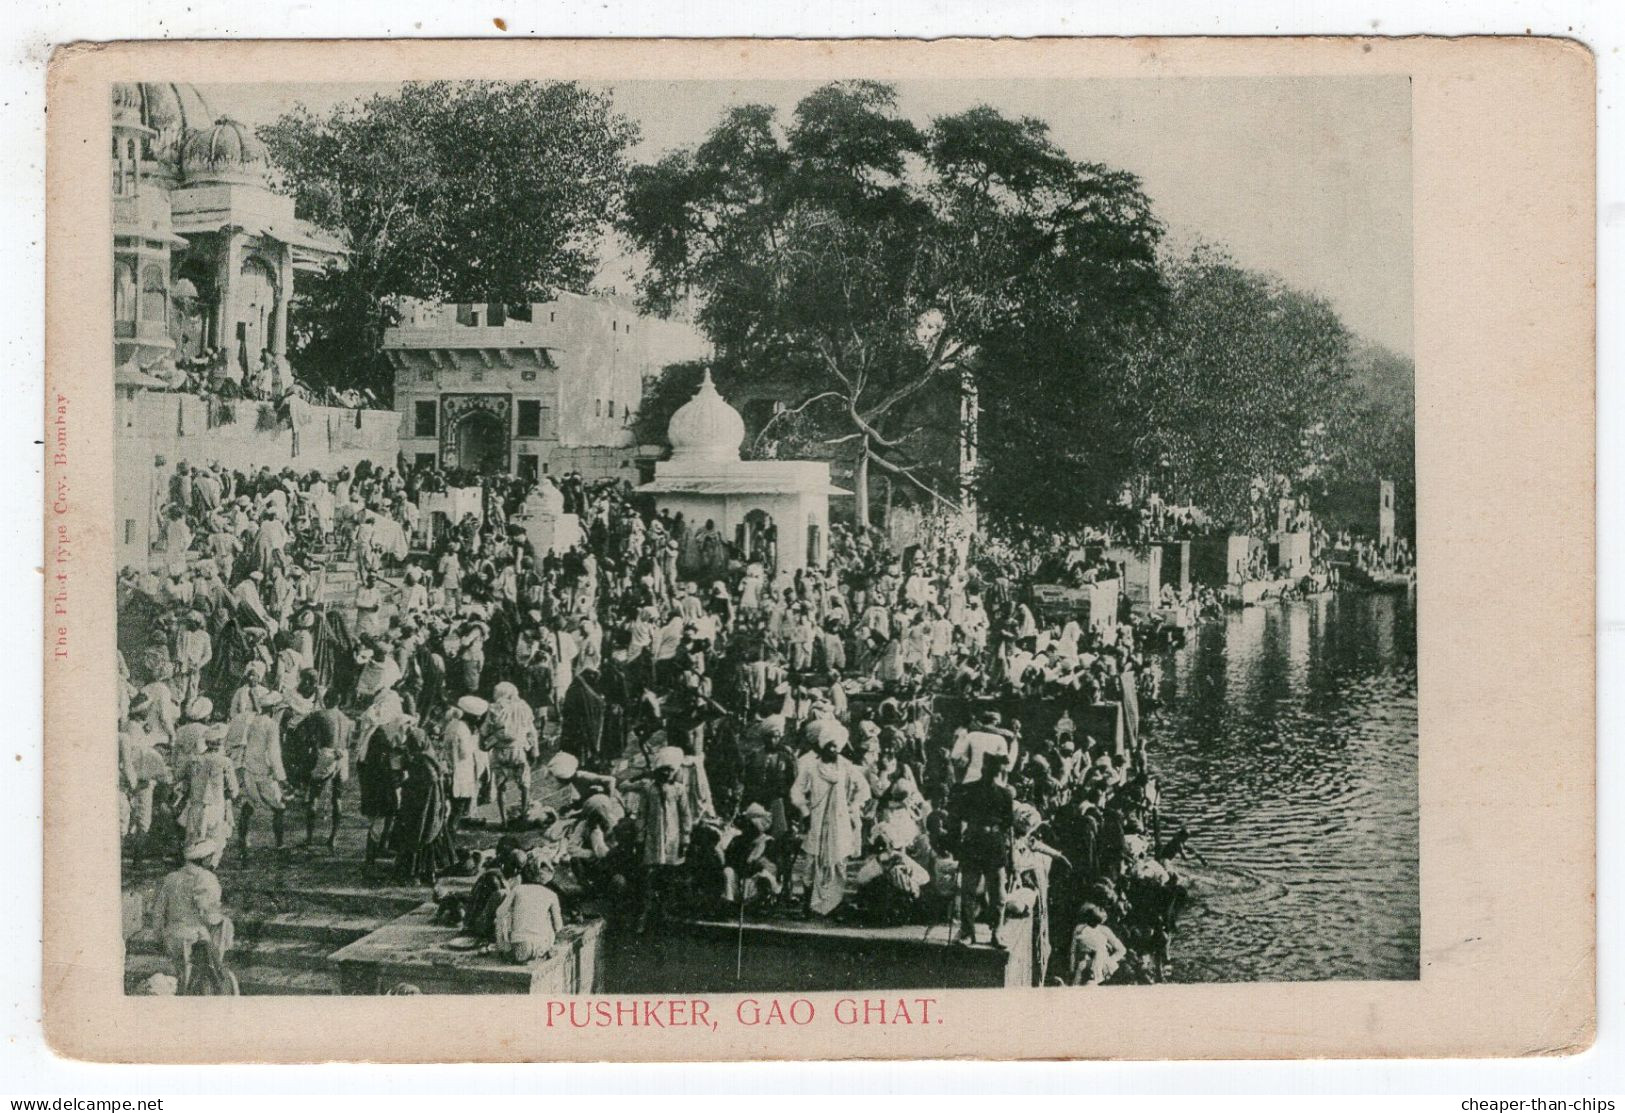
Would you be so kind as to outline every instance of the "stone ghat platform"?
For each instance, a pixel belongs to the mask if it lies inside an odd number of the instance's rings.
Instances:
[[[872,990],[1029,987],[1035,986],[1032,919],[1008,919],[1000,935],[1007,949],[990,946],[987,926],[980,926],[977,945],[963,946],[953,943],[956,929],[944,924],[865,928],[816,920],[746,920],[742,929],[737,921],[697,919],[671,921],[648,934],[612,937],[607,952],[609,992],[651,994],[766,992],[854,992]]]
[[[524,964],[513,963],[488,950],[476,951],[453,948],[453,940],[466,939],[454,928],[434,922],[436,906],[430,902],[368,934],[328,956],[328,962],[338,969],[338,992],[347,995],[376,995],[407,985],[424,994],[537,994],[555,996],[603,992],[604,922],[598,918],[564,926],[549,954]]]
[[[276,890],[274,902],[261,892],[241,894],[241,903],[227,909],[236,927],[236,941],[227,959],[245,995],[371,995],[387,993],[407,984],[423,994],[584,994],[604,992],[604,921],[590,917],[566,926],[550,955],[526,964],[510,963],[490,951],[460,951],[448,945],[461,934],[456,928],[434,922],[436,906],[418,886],[337,886],[297,885]],[[174,973],[145,916],[154,886],[146,883],[125,888],[125,989],[134,993],[154,973]]]
[[[1295,585],[1296,581],[1290,578],[1264,580],[1248,580],[1229,585],[1224,589],[1223,596],[1225,603],[1232,607],[1242,607],[1258,605],[1280,597]]]
[[[275,903],[258,896],[231,910],[238,936],[228,960],[247,995],[378,995],[410,989],[422,994],[497,994],[542,995],[833,992],[1035,986],[1033,923],[1025,918],[1008,919],[1001,934],[1005,949],[991,947],[987,926],[979,926],[977,944],[955,945],[955,929],[944,923],[883,927],[846,925],[818,919],[725,920],[675,918],[643,934],[589,914],[566,926],[549,955],[525,964],[511,963],[489,950],[467,950],[459,929],[435,922],[436,906],[419,887],[295,886],[279,889]],[[125,990],[133,993],[154,972],[172,973],[169,962],[141,913],[151,892],[137,888],[126,890]]]
[[[327,958],[336,950],[363,937],[422,904],[427,894],[421,887],[377,887],[307,885],[272,888],[247,894],[236,893],[226,910],[235,924],[236,941],[227,959],[245,995],[331,995],[340,991],[338,970]],[[138,993],[140,985],[154,973],[173,974],[172,966],[147,919],[157,883],[155,877],[128,883],[124,889],[125,991]]]

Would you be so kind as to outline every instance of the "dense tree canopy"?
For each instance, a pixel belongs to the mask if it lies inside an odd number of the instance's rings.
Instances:
[[[1352,374],[1340,411],[1329,421],[1324,464],[1311,488],[1333,529],[1342,524],[1366,525],[1380,480],[1394,481],[1400,533],[1414,538],[1416,502],[1415,372],[1413,361],[1374,345],[1357,345],[1351,358]]]
[[[977,380],[997,379],[1019,385],[1019,390],[981,389],[977,494],[984,511],[993,517],[1064,526],[1100,521],[1127,481],[1140,473],[1146,445],[1147,416],[1130,389],[1124,361],[1139,333],[1120,339],[1118,347],[1088,330],[1045,322],[993,338],[984,350]]]
[[[609,96],[573,82],[419,82],[318,116],[299,108],[259,131],[300,216],[345,236],[350,251],[346,265],[303,283],[294,359],[301,372],[340,385],[385,386],[390,374],[377,353],[394,298],[513,303],[543,300],[556,290],[584,290],[595,272],[600,239],[619,209],[627,174],[626,152],[637,136],[635,125],[612,111]]]
[[[1409,363],[1359,345],[1328,305],[1202,247],[1184,256],[1159,255],[1162,229],[1133,175],[1069,157],[1039,119],[1010,118],[984,106],[921,123],[904,118],[890,85],[852,80],[818,88],[781,121],[772,107],[748,104],[730,109],[697,146],[631,169],[625,159],[637,132],[603,93],[560,82],[417,84],[318,116],[299,108],[260,131],[301,215],[345,236],[348,264],[301,282],[293,355],[300,372],[337,385],[389,386],[379,342],[399,298],[522,303],[589,286],[602,236],[616,222],[643,260],[638,296],[655,313],[690,305],[716,349],[710,366],[726,391],[752,382],[796,385],[748,455],[843,456],[854,464],[859,513],[867,520],[870,466],[923,501],[956,501],[960,391],[972,383],[980,400],[978,498],[991,512],[1061,525],[1098,518],[1126,485],[1141,484],[1235,521],[1243,517],[1254,480],[1284,476],[1320,492],[1395,478],[1405,507],[1414,488],[1414,410]],[[645,439],[659,439],[670,411],[692,394],[696,364],[667,375],[640,413]]]
[[[1264,275],[1241,268],[1219,252],[1201,249],[1167,266],[1172,298],[1163,324],[1129,360],[1127,386],[1140,412],[1139,445],[1134,464],[1172,498],[1202,507],[1224,519],[1242,519],[1254,479],[1303,477],[1326,464],[1337,417],[1348,406],[1353,338],[1328,303],[1289,288]]]
[[[1161,287],[1154,254],[1161,231],[1135,178],[1069,158],[1051,142],[1041,120],[1011,120],[984,106],[920,126],[898,115],[894,89],[873,81],[831,83],[805,98],[782,128],[772,108],[750,104],[732,109],[698,147],[634,170],[623,229],[649,261],[640,291],[644,305],[658,312],[694,296],[698,322],[715,344],[718,363],[742,375],[789,376],[807,384],[787,416],[816,415],[830,444],[849,445],[856,456],[859,517],[867,518],[868,465],[941,499],[959,494],[939,453],[922,452],[921,404],[932,387],[954,392],[990,338],[1029,327],[1106,334],[1156,301]],[[977,373],[985,392],[1019,392],[1025,385],[983,361]]]
[[[1011,375],[1024,386],[1016,393],[983,392],[981,496],[991,513],[1054,524],[1101,520],[1126,485],[1200,507],[1223,522],[1244,523],[1254,482],[1286,483],[1312,495],[1361,490],[1373,499],[1377,478],[1395,479],[1401,507],[1410,507],[1414,481],[1414,377],[1407,360],[1360,344],[1326,302],[1237,265],[1220,251],[1203,247],[1162,262],[1169,297],[1159,313],[1140,318],[1134,332],[1103,335],[1075,323],[1015,329],[987,341],[981,353],[984,374]]]

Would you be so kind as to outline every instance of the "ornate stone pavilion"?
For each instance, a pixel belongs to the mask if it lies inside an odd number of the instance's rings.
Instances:
[[[262,349],[285,356],[296,273],[317,271],[342,257],[344,248],[335,238],[294,217],[293,200],[269,189],[267,151],[245,124],[214,115],[201,94],[191,85],[167,83],[118,83],[112,89],[112,188],[114,204],[114,304],[116,364],[149,368],[167,355],[190,356],[206,348],[223,348],[244,367],[257,363]]]
[[[671,456],[656,465],[655,480],[638,488],[639,493],[654,495],[657,508],[683,514],[692,534],[710,522],[745,553],[766,563],[772,571],[792,571],[823,563],[828,555],[829,497],[852,494],[831,484],[828,463],[813,461],[743,461],[739,455],[746,428],[741,415],[721,397],[707,371],[695,396],[676,411],[667,425]]]
[[[270,402],[222,404],[214,398],[156,387],[175,379],[163,374],[167,362],[219,347],[242,366],[258,364],[262,349],[285,355],[296,276],[341,261],[344,249],[336,239],[295,218],[292,199],[270,191],[266,151],[246,126],[214,115],[202,95],[189,84],[119,83],[111,90],[111,272],[114,315],[110,376],[115,399],[116,547],[118,563],[142,568],[149,562],[171,476],[180,461],[220,463],[250,471],[261,466],[331,470],[363,460],[394,461],[399,449],[398,418],[390,411],[305,407],[298,427],[261,419]]]

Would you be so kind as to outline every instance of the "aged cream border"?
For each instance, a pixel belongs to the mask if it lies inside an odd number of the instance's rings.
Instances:
[[[68,572],[68,656],[52,656],[57,622],[46,612],[44,988],[47,1038],[60,1055],[117,1062],[689,1060],[795,1058],[1114,1058],[1490,1056],[1574,1053],[1591,1043],[1595,1027],[1594,403],[1595,85],[1593,57],[1574,42],[1533,39],[1184,38],[973,41],[562,40],[169,42],[64,46],[51,64],[48,119],[46,596]],[[843,1028],[826,1021],[834,995],[816,995],[824,1021],[802,1028],[547,1030],[538,998],[153,999],[123,997],[114,823],[111,433],[107,84],[113,80],[306,81],[524,77],[614,78],[631,72],[643,79],[682,78],[1286,76],[1408,74],[1412,79],[1419,488],[1423,968],[1420,982],[1169,986],[1088,992],[941,991],[931,1026]],[[65,407],[67,464],[52,463],[58,407]],[[731,1016],[734,998],[716,997],[712,1015]]]

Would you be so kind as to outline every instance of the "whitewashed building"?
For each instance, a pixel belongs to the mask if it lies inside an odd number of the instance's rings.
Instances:
[[[747,429],[741,415],[718,394],[708,371],[694,397],[675,412],[667,425],[671,457],[656,464],[655,480],[638,488],[640,494],[653,495],[657,508],[681,515],[695,529],[709,522],[750,557],[767,552],[770,571],[793,571],[810,566],[822,566],[828,557],[829,497],[852,494],[830,483],[830,464],[822,461],[742,461],[739,450]]]
[[[686,323],[642,316],[624,299],[562,293],[553,301],[526,305],[409,303],[399,326],[386,330],[383,347],[395,370],[394,398],[400,421],[400,446],[409,463],[432,463],[482,472],[508,472],[529,478],[580,471],[585,478],[636,478],[633,423],[647,381],[671,364],[707,357],[711,348],[698,331]]]
[[[223,349],[242,369],[258,365],[264,350],[284,357],[296,274],[316,272],[342,259],[346,251],[339,239],[295,217],[293,197],[271,191],[267,151],[246,125],[214,114],[194,86],[170,83],[118,83],[112,87],[111,179],[114,211],[114,280],[115,364],[148,367],[167,356],[194,356],[207,348]]]

